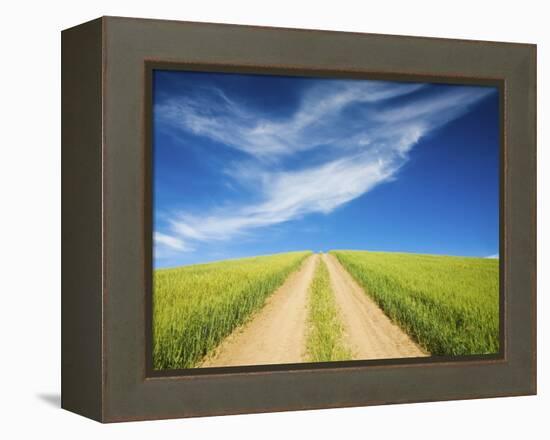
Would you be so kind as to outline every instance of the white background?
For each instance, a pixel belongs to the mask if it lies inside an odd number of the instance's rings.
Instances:
[[[484,2],[480,1],[357,1],[309,2],[296,0],[261,2],[196,0],[192,1],[119,1],[55,2],[50,0],[7,2],[2,3],[0,93],[1,130],[0,181],[1,200],[0,231],[1,267],[0,337],[2,341],[0,367],[0,436],[4,438],[42,437],[106,439],[119,437],[158,439],[260,438],[264,439],[369,437],[374,438],[521,438],[549,438],[550,388],[548,377],[548,315],[549,261],[548,234],[549,213],[548,198],[550,167],[547,150],[543,148],[547,140],[549,117],[549,95],[546,78],[549,74],[550,49],[548,12],[543,1]],[[103,15],[115,15],[411,35],[538,43],[539,155],[538,218],[539,396],[455,402],[397,405],[375,407],[102,425],[59,409],[60,367],[60,30]]]

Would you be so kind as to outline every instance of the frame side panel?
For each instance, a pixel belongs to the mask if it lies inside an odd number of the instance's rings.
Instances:
[[[62,363],[62,381],[61,404],[63,408],[96,420],[101,420],[102,412],[102,205],[102,18],[62,32]]]

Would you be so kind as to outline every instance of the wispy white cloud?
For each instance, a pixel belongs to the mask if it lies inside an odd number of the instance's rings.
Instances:
[[[249,154],[257,158],[272,160],[281,156],[287,156],[330,142],[335,142],[349,136],[344,127],[340,130],[335,130],[336,124],[342,117],[341,112],[352,105],[378,102],[399,96],[409,94],[423,87],[419,84],[394,83],[363,81],[347,81],[325,82],[317,84],[305,93],[297,110],[287,118],[277,120],[259,115],[229,98],[223,91],[214,88],[202,91],[196,95],[170,100],[157,106],[155,110],[159,118],[182,130],[205,137]],[[350,126],[346,124],[349,131]]]
[[[191,251],[194,249],[186,244],[182,238],[174,235],[170,235],[156,231],[153,234],[153,240],[157,257],[164,253],[175,252],[173,251],[182,252],[186,252]]]
[[[499,254],[491,254],[493,255],[489,255],[484,258],[493,259],[499,259]]]
[[[196,96],[169,101],[157,107],[158,117],[171,126],[215,141],[247,154],[248,158],[223,170],[228,178],[236,179],[257,194],[256,202],[227,206],[200,213],[186,212],[173,213],[167,222],[167,232],[158,234],[157,243],[184,252],[190,248],[187,244],[231,239],[261,228],[295,220],[314,213],[327,214],[362,195],[378,185],[395,178],[400,168],[407,162],[410,151],[418,141],[443,125],[465,113],[473,105],[490,93],[491,89],[476,87],[459,87],[438,93],[413,94],[425,86],[414,84],[361,81],[320,82],[306,93],[296,111],[285,119],[258,115],[227,96],[220,90],[213,89]],[[326,161],[297,165],[295,155],[320,148],[326,148]],[[403,97],[397,105],[391,98]]]
[[[225,240],[254,229],[282,223],[299,218],[311,213],[322,213],[327,214],[349,201],[354,199],[393,175],[399,166],[392,161],[378,157],[372,158],[366,154],[353,157],[335,160],[320,166],[294,172],[259,172],[258,179],[262,186],[263,200],[256,204],[239,207],[231,211],[223,210],[206,215],[179,214],[170,221],[172,231],[179,236],[198,241]]]

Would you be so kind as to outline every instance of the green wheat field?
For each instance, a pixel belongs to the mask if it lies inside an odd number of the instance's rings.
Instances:
[[[376,302],[385,313],[423,347],[433,355],[464,355],[497,353],[499,349],[499,263],[497,259],[356,251],[331,251],[344,267]]]
[[[245,322],[249,316],[263,306],[267,297],[281,285],[290,273],[297,269],[311,252],[290,253],[233,260],[168,269],[154,270],[153,281],[153,364],[155,369],[177,369],[194,367],[208,352],[214,348],[237,327]]]
[[[498,353],[499,349],[499,263],[496,259],[423,255],[413,254],[339,250],[331,252],[371,298],[375,301],[391,320],[403,329],[411,338],[432,355],[449,356]],[[154,271],[153,316],[153,366],[156,370],[190,368],[195,367],[230,334],[263,307],[267,298],[281,286],[291,273],[299,269],[311,252],[304,251],[203,264]],[[336,361],[350,359],[350,353],[343,340],[343,331],[325,263],[319,258],[309,289],[307,347],[308,360],[312,362]]]

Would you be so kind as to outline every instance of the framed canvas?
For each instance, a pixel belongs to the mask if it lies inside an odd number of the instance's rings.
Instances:
[[[536,394],[536,45],[106,17],[62,31],[62,408],[105,422]]]

